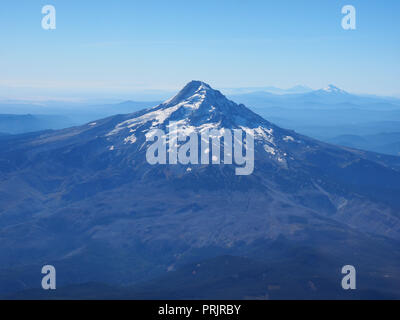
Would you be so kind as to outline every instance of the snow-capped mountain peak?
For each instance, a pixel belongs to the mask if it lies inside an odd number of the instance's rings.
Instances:
[[[151,136],[153,129],[161,129],[169,135],[177,130],[187,135],[192,132],[201,133],[205,130],[217,130],[217,136],[222,136],[226,129],[239,129],[253,136],[256,145],[269,157],[281,163],[285,162],[286,153],[280,145],[289,145],[293,143],[298,143],[299,137],[294,138],[294,133],[277,127],[272,124],[241,104],[237,104],[227,98],[219,91],[212,88],[206,83],[199,81],[191,81],[172,98],[157,106],[143,111],[127,115],[124,121],[120,122],[110,131],[106,135],[113,146],[113,150],[119,146],[130,145],[139,146],[142,151],[147,143],[147,138]],[[176,129],[171,131],[171,123],[177,123]]]
[[[332,84],[329,84],[328,86],[320,90],[325,92],[328,93],[345,94],[347,93],[347,92],[339,88]]]
[[[132,114],[130,118],[118,124],[108,135],[113,135],[125,129],[129,129],[131,132],[139,128],[148,129],[160,128],[164,130],[169,121],[178,121],[188,126],[198,127],[206,125],[208,126],[213,125],[222,128],[236,128],[245,127],[252,128],[260,126],[270,126],[269,122],[265,120],[244,106],[229,100],[219,91],[212,88],[206,83],[199,81],[191,81],[180,91],[174,97],[155,107],[148,109],[143,112]]]
[[[226,103],[227,99],[223,96],[221,92],[212,88],[207,84],[201,81],[194,80],[190,82],[181,90],[173,97],[169,99],[160,105],[161,108],[168,108],[176,106],[182,107],[188,109],[196,110],[202,107],[202,109],[206,108],[211,109],[213,104],[217,104],[222,102]]]
[[[192,98],[197,95],[198,96],[204,97],[211,92],[214,91],[209,85],[201,81],[194,80],[190,82],[183,88],[183,89],[179,91],[177,95],[168,100],[163,103],[165,104],[169,104],[174,103]]]

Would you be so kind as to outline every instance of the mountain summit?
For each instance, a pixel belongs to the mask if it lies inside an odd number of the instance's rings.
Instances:
[[[341,89],[336,86],[332,84],[329,84],[327,87],[314,91],[314,93],[328,95],[326,94],[333,95],[350,95],[345,90]]]
[[[175,96],[156,107],[149,109],[143,116],[129,120],[124,123],[118,125],[118,130],[126,125],[131,129],[134,127],[142,126],[149,122],[152,122],[151,128],[163,128],[163,125],[169,121],[181,121],[188,125],[199,126],[212,123],[216,126],[228,128],[244,126],[253,126],[257,124],[268,124],[265,120],[245,107],[244,105],[239,105],[227,99],[220,91],[212,89],[208,84],[200,81],[191,81]]]
[[[177,95],[169,100],[172,103],[180,102],[188,99],[192,97],[197,94],[200,96],[204,97],[209,94],[214,95],[218,92],[217,91],[213,89],[207,84],[201,81],[193,80],[185,85],[185,87],[179,91]]]
[[[331,84],[330,83],[327,87],[322,89],[323,90],[327,92],[334,93],[347,93],[347,92]]]
[[[197,275],[211,275],[201,285],[210,279],[216,284],[216,293],[224,284],[240,277],[236,262],[224,263],[224,268],[233,268],[228,280],[220,265],[210,269],[201,269],[203,259],[211,259],[229,254],[263,262],[267,267],[255,270],[256,263],[251,263],[246,272],[245,285],[236,288],[237,297],[264,296],[269,283],[282,285],[290,296],[313,292],[310,288],[338,287],[337,279],[341,266],[349,263],[362,265],[365,275],[377,274],[376,269],[387,275],[399,267],[400,218],[398,214],[400,206],[400,162],[398,158],[370,153],[326,144],[277,126],[259,116],[242,105],[229,100],[221,93],[201,81],[192,81],[173,98],[157,106],[133,113],[97,120],[82,126],[62,130],[7,137],[0,140],[0,280],[7,279],[0,287],[0,294],[37,285],[38,267],[51,263],[57,266],[57,274],[63,274],[61,284],[97,281],[124,285],[163,276],[168,277],[173,270],[194,262],[196,267],[180,276],[174,283],[190,284]],[[183,131],[198,132],[210,128],[221,131],[227,128],[241,129],[254,135],[254,172],[248,176],[236,176],[232,164],[148,164],[145,156],[149,146],[148,136],[153,128],[167,131],[170,121],[177,121]],[[185,298],[198,297],[196,286],[187,289]],[[283,277],[265,280],[272,267]],[[296,275],[297,283],[285,283],[288,274]],[[318,292],[318,298],[331,297],[332,291]],[[10,278],[10,268],[19,272],[18,277]],[[400,280],[394,277],[388,280],[394,287]],[[377,279],[363,281],[372,285],[383,279]],[[285,276],[280,271],[284,263]]]
[[[277,160],[284,163],[284,152],[275,147],[274,134],[276,138],[295,139],[287,135],[291,133],[278,128],[242,105],[229,100],[219,91],[212,89],[208,84],[198,81],[192,81],[185,86],[176,96],[153,108],[127,116],[127,119],[118,123],[106,135],[112,146],[113,150],[124,149],[126,144],[141,146],[142,151],[147,144],[146,137],[151,129],[160,129],[167,132],[171,122],[179,123],[179,128],[187,133],[194,132],[200,133],[207,129],[213,129],[218,131],[222,134],[225,129],[240,129],[246,132],[252,132],[257,144],[261,145],[263,153],[267,152]]]

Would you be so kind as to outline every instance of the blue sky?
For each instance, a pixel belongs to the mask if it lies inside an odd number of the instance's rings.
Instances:
[[[352,92],[400,96],[400,0],[343,1],[323,0],[236,1],[230,0],[174,1],[91,1],[57,0],[36,1],[2,0],[0,6],[0,98],[17,97],[98,94],[124,95],[151,89],[176,90],[192,79],[204,80],[217,88],[260,86],[290,87],[299,84],[319,88],[331,83]],[[57,11],[57,30],[46,31],[41,28],[41,8],[48,3],[54,5]],[[341,7],[348,3],[357,9],[357,30],[346,30],[341,29]]]

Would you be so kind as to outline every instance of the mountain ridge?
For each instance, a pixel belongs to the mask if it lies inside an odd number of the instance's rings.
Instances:
[[[3,258],[0,263],[0,276],[9,274],[9,268],[20,268],[20,276],[6,288],[19,288],[18,279],[34,284],[36,265],[54,263],[60,271],[68,272],[60,283],[67,284],[108,279],[109,283],[133,283],[154,278],[177,266],[225,254],[244,255],[256,250],[259,256],[270,244],[284,239],[295,246],[293,250],[279,250],[274,259],[282,259],[295,250],[297,242],[325,253],[324,244],[339,257],[342,250],[349,257],[349,245],[359,252],[367,240],[375,258],[382,254],[383,269],[395,266],[397,262],[390,254],[392,243],[400,240],[400,203],[396,196],[400,189],[400,164],[397,158],[326,144],[274,125],[245,107],[227,99],[218,91],[201,82],[192,82],[172,99],[157,106],[130,114],[114,116],[94,121],[85,125],[51,132],[44,132],[0,139],[0,253]],[[152,128],[167,129],[169,121],[181,121],[181,125],[196,132],[210,126],[220,131],[226,127],[253,131],[255,140],[255,167],[252,175],[236,176],[231,165],[220,164],[198,165],[149,165],[145,156],[147,145],[146,136]],[[388,253],[382,253],[381,246],[388,249]],[[365,252],[362,262],[370,258]]]

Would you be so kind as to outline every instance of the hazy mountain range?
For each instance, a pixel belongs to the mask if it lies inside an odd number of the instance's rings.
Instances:
[[[400,142],[397,138],[400,126],[400,99],[384,97],[351,94],[330,84],[327,88],[300,94],[277,95],[265,92],[255,92],[239,95],[231,95],[231,99],[245,104],[253,110],[268,119],[279,125],[327,142],[335,143],[356,148],[395,155],[399,155],[400,150],[398,146]],[[378,141],[373,136],[381,137]]]
[[[140,110],[146,107],[159,104],[159,101],[148,101],[144,102],[138,101],[125,101],[120,103],[104,104],[92,104],[48,101],[39,103],[30,102],[22,103],[15,100],[10,102],[0,102],[0,132],[13,134],[52,129],[60,129],[82,124],[100,118],[118,114],[122,114]]]
[[[218,91],[199,81],[191,81],[173,98],[157,106],[129,114],[112,116],[72,128],[4,137],[0,141],[0,295],[17,298],[181,298],[191,299],[202,298],[400,298],[400,158],[331,145],[280,127],[266,120],[243,105],[229,100]],[[146,135],[151,128],[166,130],[169,121],[178,121],[193,132],[200,132],[205,128],[255,130],[255,165],[253,175],[237,177],[234,165],[150,165],[145,158],[147,147]],[[56,266],[58,290],[44,293],[40,288],[40,269],[45,263]],[[351,292],[340,289],[341,267],[347,263],[357,267],[358,290]],[[319,100],[325,92],[305,93]],[[347,94],[334,90],[333,95]]]
[[[303,86],[297,86],[287,89],[281,89],[274,87],[256,87],[224,89],[231,99],[243,103],[257,113],[283,127],[294,129],[298,132],[324,141],[371,151],[394,155],[398,155],[400,151],[399,146],[400,142],[397,138],[400,126],[400,99],[384,97],[351,94],[333,85],[329,85],[325,88],[316,90]],[[41,130],[66,128],[109,116],[137,111],[145,107],[158,105],[161,101],[127,101],[119,103],[108,103],[96,104],[47,101],[39,103],[35,102],[3,101],[0,105],[0,133],[23,133]],[[377,140],[373,136],[382,137]]]
[[[272,86],[258,87],[254,87],[232,88],[225,88],[224,87],[223,92],[229,95],[250,94],[261,92],[266,93],[282,95],[284,94],[288,94],[305,93],[313,91],[313,89],[307,86],[301,85],[297,85],[290,88],[285,89]]]

